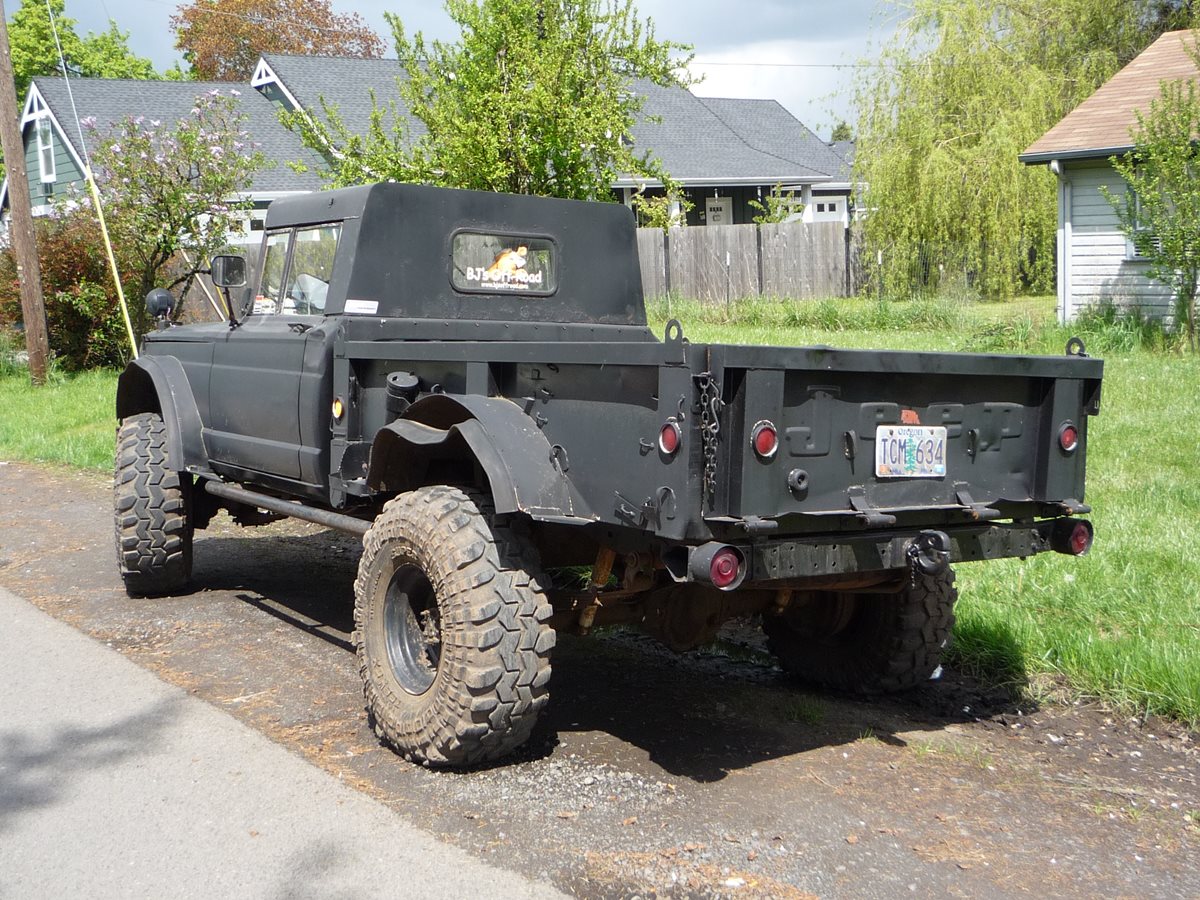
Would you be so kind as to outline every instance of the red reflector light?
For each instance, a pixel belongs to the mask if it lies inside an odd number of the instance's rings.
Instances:
[[[710,566],[710,574],[712,583],[719,588],[726,588],[733,584],[738,579],[740,567],[740,558],[736,551],[728,547],[719,551],[713,556]]]
[[[673,456],[679,449],[681,442],[681,430],[678,424],[674,421],[670,421],[661,428],[659,435],[659,448],[666,456]]]
[[[1066,422],[1060,427],[1059,434],[1059,442],[1060,446],[1064,452],[1071,453],[1077,448],[1079,440],[1079,435],[1077,427],[1072,422]]]
[[[761,421],[755,425],[751,437],[754,451],[761,459],[771,459],[776,454],[778,447],[778,435],[774,425],[768,421]]]
[[[1069,548],[1072,555],[1080,556],[1086,554],[1090,549],[1093,539],[1093,530],[1087,522],[1081,521],[1075,524],[1069,539]]]

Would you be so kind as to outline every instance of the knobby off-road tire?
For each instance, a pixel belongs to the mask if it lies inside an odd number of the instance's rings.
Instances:
[[[858,693],[894,692],[912,688],[928,680],[940,664],[941,655],[950,638],[954,617],[953,609],[957,596],[954,572],[949,568],[937,575],[919,575],[898,594],[825,593],[780,615],[764,615],[763,625],[771,652],[778,658],[784,670],[806,682]]]
[[[173,470],[167,464],[166,427],[158,414],[143,413],[123,419],[118,429],[114,481],[115,531],[119,569],[129,596],[151,596],[171,593],[184,587],[191,577],[193,529],[190,519],[191,477]]]
[[[366,535],[355,586],[355,641],[368,711],[377,735],[409,760],[432,766],[467,766],[501,758],[525,742],[547,700],[555,633],[547,623],[551,614],[535,552],[508,527],[498,523],[487,498],[454,487],[432,486],[405,493],[389,502]]]

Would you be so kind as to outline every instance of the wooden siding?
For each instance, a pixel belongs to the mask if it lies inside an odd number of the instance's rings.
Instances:
[[[799,299],[847,296],[847,260],[846,231],[839,222],[805,223],[800,221],[780,224],[715,226],[674,228],[666,237],[661,229],[638,229],[638,245],[644,292],[647,300],[670,295],[710,302],[725,302],[760,296]]]
[[[672,291],[680,296],[711,301],[729,301],[759,294],[758,253],[755,226],[729,225],[679,228],[671,230],[669,244],[669,259]]]
[[[840,221],[810,223],[798,222],[762,225],[763,295],[804,299],[841,296],[846,294],[846,232]]]
[[[664,233],[661,229],[639,228],[637,232],[637,242],[644,296],[648,299],[664,297],[668,294],[667,272]]]
[[[1070,186],[1070,203],[1067,211],[1070,239],[1067,255],[1068,277],[1065,285],[1067,318],[1071,319],[1084,310],[1110,304],[1126,309],[1139,309],[1142,313],[1156,317],[1170,317],[1171,293],[1168,287],[1145,276],[1148,266],[1144,260],[1129,259],[1127,243],[1116,214],[1100,190],[1103,185],[1117,197],[1125,191],[1125,183],[1106,161],[1070,164],[1065,170]]]
[[[83,182],[83,173],[76,164],[67,147],[65,140],[57,128],[52,125],[52,142],[54,150],[56,180],[48,190],[41,180],[35,123],[30,122],[25,128],[23,136],[26,160],[26,171],[32,204],[35,208],[45,204],[53,198],[65,196],[69,192],[71,183]]]

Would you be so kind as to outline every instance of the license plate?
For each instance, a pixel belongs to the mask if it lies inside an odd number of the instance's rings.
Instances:
[[[946,428],[902,425],[879,425],[876,432],[876,477],[883,478],[926,477],[944,477],[946,473]]]

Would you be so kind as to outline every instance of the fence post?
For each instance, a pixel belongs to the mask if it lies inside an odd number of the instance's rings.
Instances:
[[[851,231],[848,223],[844,231],[845,288],[845,296],[848,298],[853,296],[852,284],[851,261]]]
[[[670,244],[670,234],[669,229],[663,229],[663,248],[664,270],[664,279],[665,287],[669,305],[672,292],[671,261]]]
[[[765,284],[762,229],[761,224],[755,224],[756,246],[757,268],[757,290],[759,297],[763,297]]]

